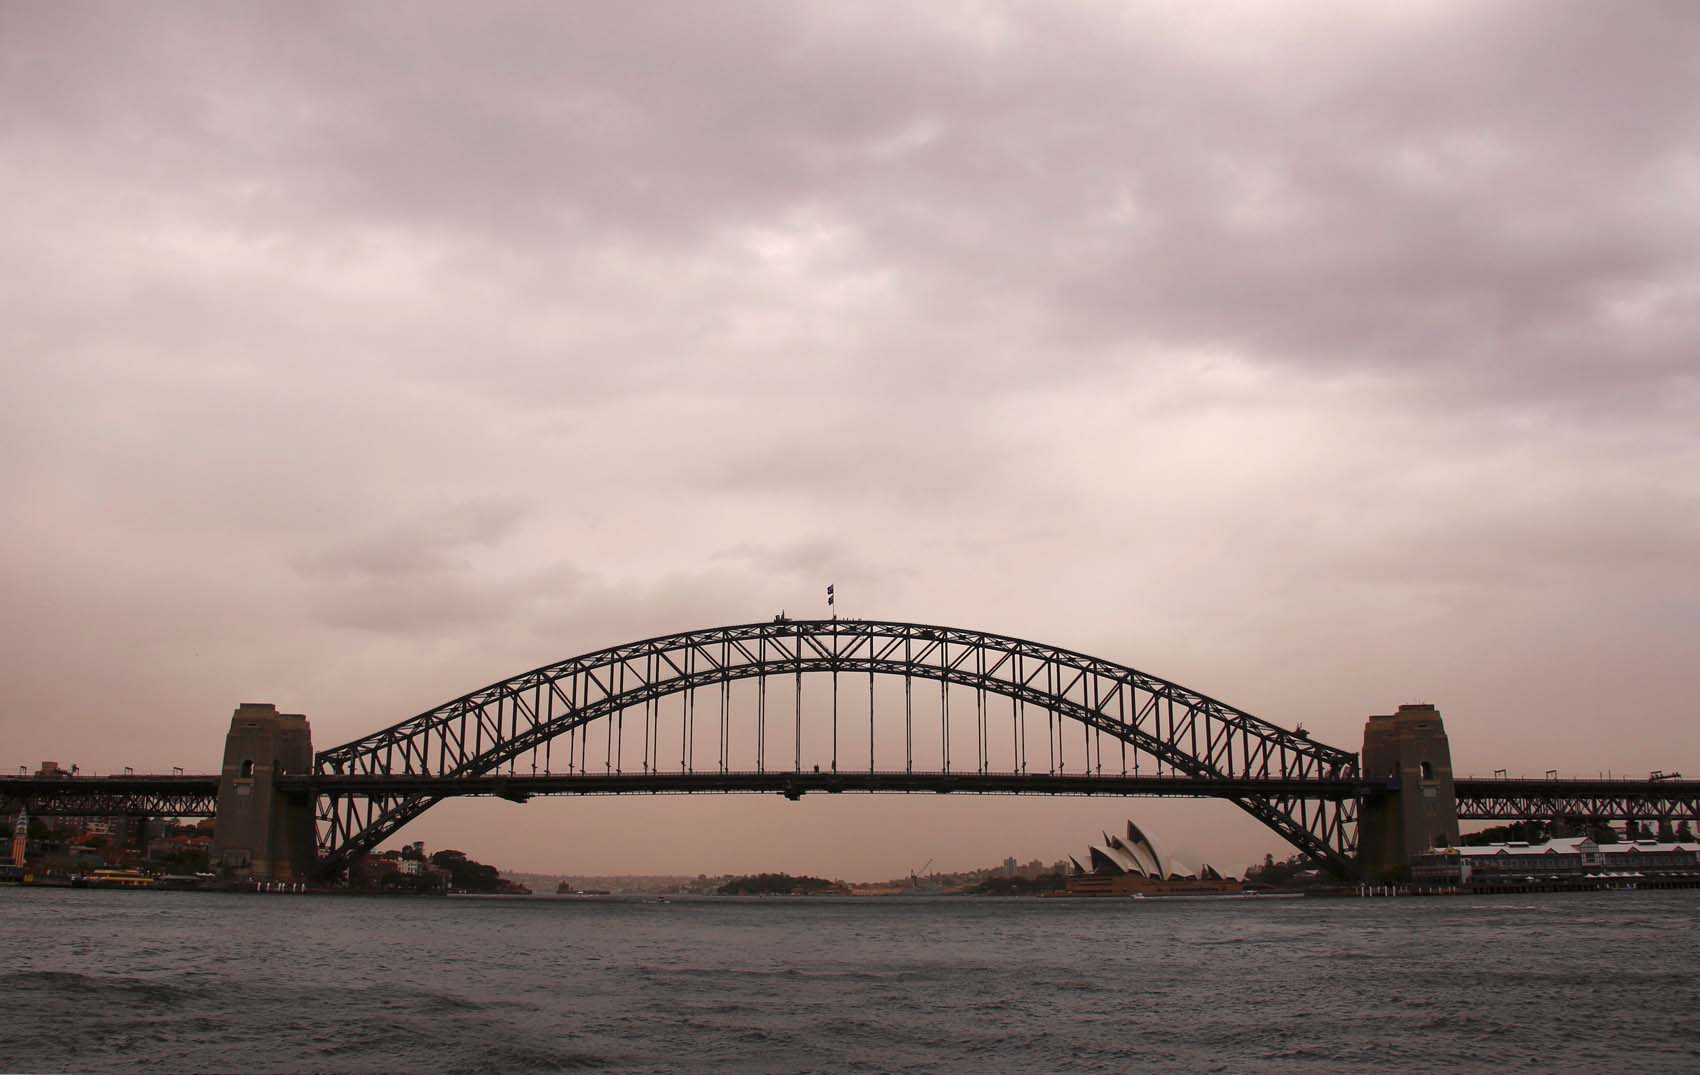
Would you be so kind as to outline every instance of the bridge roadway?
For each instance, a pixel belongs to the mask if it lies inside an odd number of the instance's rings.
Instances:
[[[806,793],[934,793],[1213,797],[1278,796],[1340,801],[1395,790],[1395,782],[1315,779],[1201,780],[1187,777],[975,772],[769,771],[681,773],[491,774],[479,776],[286,774],[277,778],[278,786],[301,794],[372,793],[437,797],[488,796],[521,801],[540,795],[770,793],[796,797]],[[1700,820],[1700,780],[1550,779],[1460,777],[1454,781],[1460,820],[1487,821],[1575,817],[1617,820],[1666,818]],[[215,774],[129,774],[108,776],[0,776],[0,803],[24,802],[33,813],[42,815],[204,817],[215,815],[219,777]]]
[[[487,796],[519,801],[542,795],[693,794],[716,793],[781,794],[794,799],[806,793],[945,793],[1211,797],[1290,796],[1341,801],[1386,789],[1351,780],[1297,779],[1206,780],[1172,776],[895,771],[735,771],[553,774],[489,774],[469,777],[416,774],[284,774],[275,778],[276,788],[300,795],[337,794],[427,795],[432,797]],[[215,816],[219,776],[138,774],[117,776],[0,776],[0,802],[24,801],[32,813],[46,815],[115,816]]]
[[[1507,821],[1562,818],[1597,818],[1603,820],[1700,820],[1700,780],[1642,779],[1460,777],[1454,780],[1459,821]]]
[[[763,771],[548,774],[493,774],[474,777],[436,776],[411,774],[286,776],[278,779],[279,788],[332,793],[427,795],[435,797],[484,795],[522,801],[536,795],[595,794],[777,793],[794,800],[807,793],[945,793],[1216,797],[1221,798],[1288,796],[1341,801],[1380,791],[1355,780],[1303,779],[1198,779],[1186,777],[988,772],[771,770]]]
[[[32,815],[116,817],[127,816],[178,817],[215,817],[219,779],[218,774],[127,774],[103,776],[0,776],[0,802],[9,808],[20,799]]]

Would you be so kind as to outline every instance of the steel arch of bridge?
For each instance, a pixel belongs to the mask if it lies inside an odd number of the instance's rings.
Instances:
[[[441,799],[441,793],[417,790],[334,790],[337,776],[475,778],[497,773],[529,753],[534,771],[540,748],[547,771],[552,740],[588,743],[588,727],[598,720],[622,721],[625,711],[642,706],[648,771],[650,722],[660,699],[685,694],[681,720],[694,721],[698,691],[718,687],[720,715],[718,772],[725,774],[726,791],[740,788],[727,764],[729,685],[754,678],[759,684],[757,721],[764,719],[767,680],[793,676],[800,695],[803,674],[867,675],[882,676],[904,679],[906,705],[914,679],[940,683],[945,765],[949,769],[949,684],[975,690],[979,705],[978,746],[985,743],[984,700],[989,693],[1078,722],[1086,736],[1107,736],[1134,754],[1155,760],[1158,772],[1220,786],[1221,793],[1315,860],[1344,871],[1355,846],[1356,799],[1348,794],[1314,798],[1284,790],[1246,794],[1245,782],[1324,781],[1345,785],[1358,777],[1358,757],[1135,668],[1053,646],[974,630],[890,621],[781,620],[684,632],[608,648],[540,667],[454,699],[405,721],[315,755],[315,777],[326,778],[316,792],[320,870],[332,875]],[[758,745],[758,771],[785,771],[767,765]],[[681,768],[694,772],[687,744]],[[835,681],[833,744],[838,741]],[[582,751],[574,763],[587,772]],[[800,745],[792,767],[801,769]]]

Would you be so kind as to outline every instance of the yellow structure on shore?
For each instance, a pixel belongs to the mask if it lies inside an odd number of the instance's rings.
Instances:
[[[21,867],[25,865],[26,855],[28,824],[27,810],[20,808],[16,817],[11,850],[12,864]]]

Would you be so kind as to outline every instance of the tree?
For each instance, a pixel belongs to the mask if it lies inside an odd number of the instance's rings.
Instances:
[[[1263,867],[1254,867],[1247,871],[1246,881],[1271,886],[1299,886],[1319,884],[1327,881],[1316,865],[1301,854],[1296,853],[1279,862],[1274,861],[1272,855],[1267,855]]]
[[[1540,843],[1557,833],[1550,832],[1546,823],[1539,821],[1520,821],[1506,825],[1489,827],[1478,832],[1462,835],[1459,843],[1464,846],[1484,846],[1492,844],[1515,842]]]
[[[1032,895],[1042,892],[1063,890],[1066,886],[1066,879],[1062,873],[1050,872],[1033,879],[1020,876],[1010,877],[995,876],[986,878],[972,891],[979,894],[1003,896],[1012,895]]]
[[[178,873],[197,873],[207,871],[209,864],[209,855],[205,849],[186,847],[172,849],[157,859],[157,864],[168,871]]]
[[[718,889],[720,895],[784,895],[833,890],[839,887],[835,882],[812,876],[793,876],[783,873],[765,873],[730,879]]]
[[[500,890],[500,876],[496,867],[472,860],[459,850],[446,849],[432,855],[430,860],[432,865],[449,873],[449,888],[461,891],[491,893]]]

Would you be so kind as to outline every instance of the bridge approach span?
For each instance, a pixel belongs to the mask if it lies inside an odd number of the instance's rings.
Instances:
[[[145,774],[106,776],[75,776],[67,775],[0,776],[0,803],[9,810],[14,803],[39,816],[126,817],[215,817],[220,778],[218,774]]]
[[[1684,821],[1700,824],[1700,780],[1630,779],[1497,778],[1457,778],[1455,782],[1458,816],[1463,821],[1579,820],[1670,823]]]

